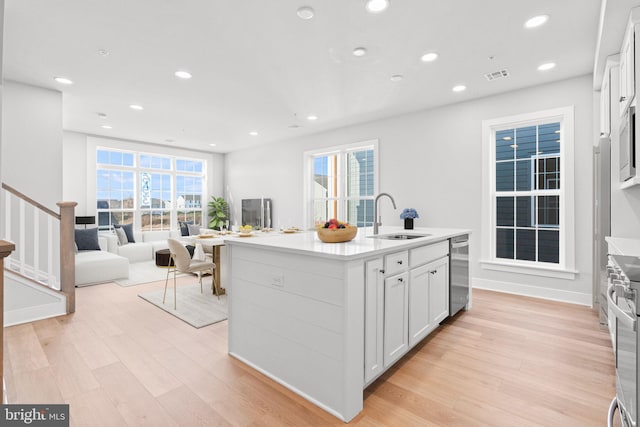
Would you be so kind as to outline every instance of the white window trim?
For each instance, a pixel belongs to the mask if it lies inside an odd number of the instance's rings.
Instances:
[[[303,213],[306,226],[311,228],[315,226],[313,216],[313,200],[310,198],[313,193],[313,183],[312,174],[314,166],[313,158],[320,155],[329,155],[348,152],[373,147],[374,153],[374,190],[371,199],[374,200],[378,188],[379,170],[378,147],[379,143],[378,139],[374,139],[360,142],[329,147],[306,151],[303,153],[304,175],[303,197],[304,203],[304,208]],[[344,174],[342,162],[338,162],[337,169],[337,174]],[[343,180],[340,190],[342,194],[346,194],[346,180]],[[345,219],[346,212],[339,211],[339,216]],[[336,199],[341,199],[348,200],[353,198],[344,196]],[[343,205],[342,210],[347,209]],[[358,199],[367,198],[365,197],[359,197]]]
[[[121,211],[132,212],[134,216],[134,231],[141,231],[142,215],[147,212],[158,211],[170,211],[170,230],[176,230],[178,221],[178,210],[174,205],[171,209],[159,208],[142,208],[139,201],[140,191],[140,173],[146,172],[151,173],[167,174],[171,176],[172,198],[176,201],[177,185],[177,175],[202,177],[202,204],[201,209],[185,209],[185,211],[200,211],[203,222],[207,221],[207,178],[208,164],[207,159],[178,154],[167,154],[132,148],[117,148],[101,144],[96,145],[87,149],[87,162],[94,167],[92,172],[88,167],[87,191],[89,195],[88,200],[97,200],[96,183],[96,173],[98,169],[128,171],[134,173],[134,209],[123,209]],[[134,166],[127,166],[104,164],[98,164],[96,157],[98,150],[116,151],[132,153],[134,157]],[[140,166],[140,155],[148,155],[154,157],[170,158],[170,169],[156,169]],[[190,160],[202,162],[202,172],[178,171],[176,165],[176,160]],[[93,202],[94,215],[98,217],[98,210]],[[200,225],[206,228],[209,223]]]
[[[575,235],[574,194],[574,106],[558,108],[482,121],[482,223],[481,230],[485,237],[482,241],[482,247],[480,263],[483,269],[523,274],[568,279],[575,279]],[[495,232],[496,216],[494,203],[495,189],[495,133],[500,130],[547,122],[554,119],[560,122],[561,135],[560,158],[561,181],[560,226],[560,263],[556,266],[552,264],[500,259],[495,257]]]

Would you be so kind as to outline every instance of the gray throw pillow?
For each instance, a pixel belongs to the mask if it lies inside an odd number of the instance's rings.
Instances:
[[[122,228],[115,228],[115,232],[118,239],[118,245],[120,246],[125,245],[128,243],[128,239],[126,235],[125,230]]]
[[[117,229],[117,228],[121,228],[124,230],[127,237],[128,243],[135,243],[135,241],[133,233],[133,224],[129,224],[123,225],[117,224],[113,226]]]
[[[189,235],[192,236],[199,235],[201,226],[199,225],[193,225],[189,224],[188,227],[189,231]]]
[[[189,236],[189,230],[188,226],[189,224],[193,224],[193,221],[189,221],[185,222],[181,221],[179,223],[181,234],[181,236]]]
[[[92,228],[90,229],[75,229],[75,242],[77,246],[78,250],[101,250],[99,243],[98,236],[98,228]]]

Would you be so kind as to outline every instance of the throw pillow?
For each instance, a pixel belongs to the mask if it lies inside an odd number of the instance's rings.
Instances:
[[[115,232],[118,239],[118,245],[120,246],[125,245],[128,243],[128,239],[125,230],[122,228],[115,228]]]
[[[191,236],[195,236],[200,234],[200,228],[202,228],[198,225],[193,225],[189,224],[188,227],[190,237]]]
[[[122,228],[125,232],[128,242],[129,243],[135,243],[135,241],[133,233],[133,224],[127,224],[125,225],[117,224],[113,227],[118,228]]]
[[[184,222],[180,221],[179,223],[181,234],[181,236],[188,236],[189,234],[189,230],[188,226],[189,224],[193,224],[193,221]]]
[[[193,245],[186,245],[186,249],[187,249],[189,253],[191,258],[193,258],[194,253],[195,249],[195,246]]]
[[[78,250],[101,250],[99,243],[98,236],[98,228],[92,228],[88,229],[75,229],[75,242]]]

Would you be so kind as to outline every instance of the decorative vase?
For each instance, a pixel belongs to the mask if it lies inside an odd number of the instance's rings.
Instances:
[[[413,223],[415,219],[411,218],[405,218],[404,221],[404,229],[408,230],[412,230],[414,227]]]

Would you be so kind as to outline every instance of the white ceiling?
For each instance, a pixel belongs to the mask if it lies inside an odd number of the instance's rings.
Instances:
[[[386,13],[367,14],[362,0],[5,0],[4,78],[63,92],[63,128],[77,132],[217,152],[226,152],[409,112],[453,103],[593,72],[601,0],[393,0]],[[529,31],[523,27],[525,20],[541,13],[552,17],[546,25]],[[297,17],[296,10],[305,5],[315,8],[315,18],[305,21]],[[506,68],[511,76],[489,82],[483,74]],[[433,63],[422,63],[419,56],[428,51],[437,51],[441,57]],[[192,80],[179,80],[172,74],[179,68],[193,73]],[[54,82],[53,76],[67,76],[75,82],[70,87]],[[538,64],[554,61],[558,67],[546,72],[537,71]],[[352,55],[353,48],[365,46],[369,53],[360,59]],[[469,88],[460,94],[450,90],[459,83]],[[389,80],[395,73],[405,76],[399,83]],[[144,111],[130,110],[129,104],[142,104]],[[305,118],[312,113],[320,118],[312,123]],[[97,53],[102,49],[109,51],[107,57]],[[114,128],[107,130],[99,127],[106,123]],[[96,114],[107,113],[106,121]]]

